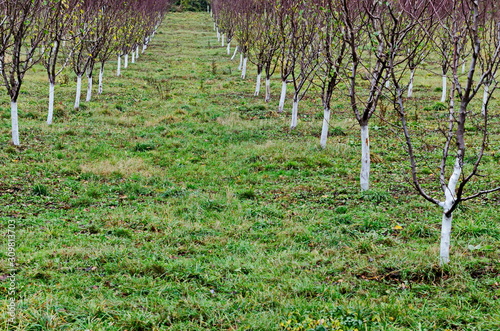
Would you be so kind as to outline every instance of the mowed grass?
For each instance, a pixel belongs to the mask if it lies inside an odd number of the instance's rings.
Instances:
[[[500,330],[500,263],[499,194],[493,194],[469,203],[455,213],[451,263],[442,269],[437,263],[441,210],[418,197],[410,186],[401,137],[395,133],[396,116],[389,106],[384,117],[371,120],[372,150],[372,189],[361,194],[358,187],[359,157],[358,126],[350,112],[348,99],[340,91],[335,101],[331,135],[326,150],[318,148],[322,113],[314,93],[300,104],[300,123],[296,130],[289,131],[289,113],[276,114],[279,79],[273,80],[273,101],[267,105],[261,97],[253,97],[253,74],[246,80],[240,80],[236,60],[232,62],[215,38],[210,17],[205,13],[171,13],[147,51],[116,78],[114,62],[107,64],[104,93],[73,111],[74,76],[68,71],[69,82],[56,87],[56,123],[45,125],[47,89],[42,68],[30,73],[19,99],[21,148],[10,145],[9,101],[3,94],[0,124],[0,232],[6,236],[8,220],[16,221],[17,283],[17,322],[7,325],[7,239],[0,252],[1,329],[30,330],[311,330],[322,324],[332,330]],[[416,98],[410,109],[415,127],[432,128],[440,114],[435,103],[440,97],[440,77],[421,72],[415,87]],[[480,187],[499,182],[499,129],[494,125],[482,173],[490,176],[473,185]],[[425,169],[430,182],[436,169],[430,160]],[[433,154],[432,147],[421,150]]]

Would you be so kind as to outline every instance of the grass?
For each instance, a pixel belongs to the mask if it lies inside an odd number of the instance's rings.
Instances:
[[[389,110],[383,119],[373,119],[371,129],[373,167],[371,191],[358,192],[359,150],[358,127],[341,92],[337,97],[332,135],[325,150],[318,148],[321,124],[320,103],[311,96],[300,103],[301,121],[296,130],[288,131],[289,113],[276,114],[279,81],[273,81],[274,100],[269,104],[252,95],[253,76],[243,82],[221,46],[217,48],[208,14],[171,13],[145,54],[118,77],[112,76],[113,62],[107,66],[104,93],[72,111],[73,83],[56,87],[57,114],[54,125],[44,125],[46,89],[42,69],[29,75],[19,101],[22,147],[11,146],[7,96],[2,96],[0,127],[0,231],[6,234],[9,220],[16,221],[17,287],[17,323],[7,325],[6,308],[0,315],[0,328],[16,330],[310,330],[472,330],[499,330],[500,273],[498,216],[499,194],[494,194],[464,205],[455,215],[451,264],[443,268],[437,265],[440,211],[416,196],[408,182],[401,140],[390,128],[397,118]],[[432,128],[440,111],[438,105],[440,78],[421,74],[415,85],[415,127]],[[498,182],[498,129],[493,132],[483,172]],[[8,267],[6,245],[2,245],[0,264],[0,297],[6,298]],[[430,162],[423,170],[431,180],[436,168]],[[0,300],[2,307],[7,307],[7,299]]]

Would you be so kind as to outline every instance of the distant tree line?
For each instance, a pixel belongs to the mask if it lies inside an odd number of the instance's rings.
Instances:
[[[176,0],[173,4],[172,10],[175,11],[205,11],[207,8],[208,2],[205,0]]]

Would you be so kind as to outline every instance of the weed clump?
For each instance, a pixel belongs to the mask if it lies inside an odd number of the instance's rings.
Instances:
[[[46,196],[48,195],[48,191],[47,187],[41,184],[35,184],[32,190],[32,194],[36,196]]]

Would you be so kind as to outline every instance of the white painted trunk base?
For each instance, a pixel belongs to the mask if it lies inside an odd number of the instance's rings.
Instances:
[[[79,109],[81,97],[82,75],[78,75],[77,78],[77,83],[75,100],[74,109]]]
[[[102,65],[99,72],[98,87],[98,94],[102,94],[103,90],[103,81],[104,69]]]
[[[124,62],[123,67],[124,69],[128,68],[128,59],[129,55],[127,54],[125,54],[124,57]]]
[[[50,82],[49,89],[49,103],[48,108],[47,123],[48,125],[52,124],[53,120],[54,104],[54,98],[55,88],[55,84],[51,83]]]
[[[256,86],[254,94],[254,96],[258,96],[260,94],[261,82],[261,73],[258,73],[256,81]]]
[[[410,79],[408,89],[408,95],[407,93],[408,98],[411,98],[413,94],[414,77],[415,72],[416,71],[412,70],[410,75]]]
[[[451,238],[452,216],[448,217],[443,213],[441,229],[440,253],[440,263],[441,265],[449,263],[450,259],[449,257],[450,253]]]
[[[228,42],[227,45],[227,55],[230,55],[231,53],[231,42]]]
[[[239,71],[241,71],[243,66],[243,55],[241,52],[240,57],[240,62],[238,68]]]
[[[235,49],[233,56],[232,55],[231,60],[235,60],[234,59],[238,51],[238,46],[236,46]]]
[[[298,121],[298,104],[299,102],[297,94],[296,96],[295,94],[293,100],[292,113],[290,129],[292,129],[296,128]]]
[[[489,99],[489,85],[487,84],[484,85],[483,97],[482,106],[482,110],[481,112],[483,116],[486,116],[488,99]]]
[[[117,76],[121,76],[121,57],[122,56],[118,55],[117,62]]]
[[[451,240],[452,216],[447,217],[446,214],[452,206],[455,200],[455,195],[456,187],[463,169],[460,165],[460,161],[458,156],[455,161],[453,172],[449,179],[449,181],[444,193],[445,195],[445,202],[441,203],[441,207],[443,207],[443,214],[441,234],[440,251],[440,265],[447,264],[449,261],[449,256]]]
[[[12,136],[12,141],[14,145],[18,146],[20,145],[19,134],[18,113],[18,106],[17,102],[11,101],[11,116]]]
[[[244,79],[246,78],[247,67],[248,59],[246,56],[243,60],[242,69],[242,73],[241,78]]]
[[[224,47],[225,47],[225,36],[223,33],[221,36],[221,46]]]
[[[139,46],[136,46],[136,50],[135,51],[136,55],[135,56],[137,61],[139,57]]]
[[[370,164],[370,149],[369,132],[368,125],[363,125],[365,126],[361,126],[361,144],[362,148],[361,163],[360,181],[361,191],[365,191],[369,189]]]
[[[134,50],[131,54],[131,63],[133,63],[134,64],[136,59],[135,58],[135,52]]]
[[[278,113],[279,111],[280,113],[284,111],[284,105],[286,97],[287,85],[286,79],[285,81],[282,81],[282,86],[280,98],[278,109]]]
[[[93,77],[91,76],[86,77],[88,78],[87,92],[86,97],[86,102],[90,102],[92,97],[93,79]]]
[[[331,111],[328,107],[324,107],[324,115],[321,134],[320,143],[321,148],[326,148],[327,141],[329,128],[329,124],[331,115]]]
[[[441,102],[445,102],[446,101],[447,93],[447,78],[446,76],[442,76],[442,91]]]
[[[265,84],[266,88],[266,91],[265,102],[270,102],[271,96],[271,82],[269,78],[266,78]]]

